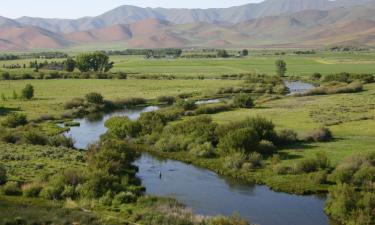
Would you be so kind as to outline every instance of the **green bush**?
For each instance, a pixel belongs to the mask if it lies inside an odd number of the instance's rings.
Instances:
[[[22,195],[22,191],[17,182],[9,181],[2,187],[3,194],[4,193],[6,195],[13,196],[17,196]]]
[[[46,199],[51,200],[58,200],[62,198],[61,193],[62,195],[63,189],[60,188],[62,187],[49,186],[45,186],[40,193],[40,196]]]
[[[137,198],[133,193],[129,192],[120,192],[120,193],[114,196],[112,203],[114,205],[119,205],[124,204],[136,202]]]
[[[284,175],[289,174],[294,170],[289,166],[288,166],[280,164],[277,164],[272,167],[273,172],[279,175]]]
[[[90,93],[88,93],[85,97],[87,101],[88,102],[94,104],[102,104],[103,102],[103,97],[100,93],[92,92]]]
[[[304,159],[295,164],[294,172],[298,174],[301,173],[309,173],[314,172],[318,170],[318,166],[316,160],[312,159]]]
[[[260,140],[258,147],[257,146],[257,151],[262,154],[270,154],[274,153],[277,149],[275,145],[271,142],[267,140],[262,140],[261,142]]]
[[[26,125],[28,121],[26,115],[17,113],[11,113],[7,115],[2,122],[2,125],[6,127],[13,128],[17,128],[15,127]]]
[[[282,145],[287,145],[292,144],[298,141],[298,136],[296,132],[292,130],[286,129],[285,129],[278,132],[277,131],[277,136],[276,140],[277,144]]]
[[[327,142],[332,140],[333,138],[332,132],[327,128],[323,127],[324,128],[320,128],[316,130],[315,130],[309,134],[306,138],[307,141],[323,142]]]
[[[235,107],[244,108],[252,108],[254,105],[253,101],[250,95],[246,94],[239,94],[235,96],[233,100],[234,104]]]
[[[147,103],[147,100],[143,98],[140,98],[134,97],[132,98],[118,99],[113,103],[116,105],[117,105],[121,107],[125,106],[128,107],[132,107],[140,105],[143,105]]]
[[[194,155],[198,157],[208,158],[213,156],[215,154],[215,150],[211,142],[206,142],[202,144],[196,144],[192,146],[190,152]]]
[[[140,123],[137,121],[132,121],[127,117],[113,117],[107,121],[106,120],[105,125],[108,129],[108,133],[113,135],[118,138],[123,139],[128,137],[133,138],[139,136],[140,133],[142,128]]]
[[[70,148],[74,148],[74,141],[72,137],[67,137],[63,135],[57,135],[55,136],[49,137],[48,140],[49,145],[57,147],[61,146],[63,147]]]
[[[27,84],[22,91],[21,96],[24,99],[30,100],[31,99],[34,97],[34,88],[31,84]]]
[[[215,104],[201,105],[195,110],[195,114],[213,114],[221,112],[230,110],[231,108],[231,106],[227,104],[223,103],[218,103],[220,104]]]
[[[41,185],[33,183],[34,184],[28,184],[23,186],[23,195],[26,197],[39,197],[39,195],[43,188]]]
[[[64,106],[65,109],[72,109],[80,107],[83,107],[84,105],[84,99],[82,98],[75,98],[65,103]]]
[[[226,135],[225,137],[221,138],[218,145],[218,149],[221,153],[225,155],[228,154],[235,152],[246,152],[248,153],[256,150],[259,144],[260,140],[259,136],[255,130],[251,128],[243,128],[241,129],[233,130]]]
[[[198,106],[195,103],[195,101],[190,99],[182,99],[178,101],[177,104],[178,106],[182,107],[185,111],[188,110],[193,110]]]
[[[225,168],[232,169],[240,169],[246,161],[246,155],[243,153],[240,152],[236,153],[229,155],[224,158],[224,160],[223,164]]]
[[[41,133],[36,131],[30,130],[31,131],[24,132],[23,135],[26,143],[34,145],[47,145],[48,143],[48,139],[45,135]]]
[[[258,168],[262,166],[262,162],[263,158],[262,155],[256,152],[254,152],[249,154],[247,162],[250,163],[252,169],[253,168]]]
[[[6,170],[0,163],[0,185],[5,184],[7,181],[7,175]]]
[[[161,96],[157,98],[158,103],[160,103],[173,104],[176,100],[176,98],[172,96]]]

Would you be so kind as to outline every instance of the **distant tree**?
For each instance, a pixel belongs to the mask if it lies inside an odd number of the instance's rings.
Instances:
[[[66,70],[68,72],[73,72],[76,66],[76,61],[73,59],[69,57],[70,58],[66,58],[68,59],[64,61],[64,70]]]
[[[91,55],[89,54],[85,54],[83,53],[76,56],[76,65],[78,69],[82,72],[86,72],[90,71],[91,67]]]
[[[2,75],[2,79],[5,80],[9,80],[10,79],[10,75],[9,72],[3,72]]]
[[[95,72],[107,72],[112,68],[114,63],[109,61],[109,57],[105,54],[101,52],[96,52],[92,53],[87,53],[79,54],[76,58],[76,65],[78,69],[82,72],[94,71]]]
[[[242,52],[242,56],[248,56],[249,53],[247,49],[243,49]]]
[[[29,100],[33,98],[34,96],[34,88],[31,84],[27,84],[22,91],[22,98],[25,99]]]
[[[229,55],[227,51],[225,50],[219,50],[218,49],[217,56],[221,58],[225,58],[229,57]]]
[[[90,103],[96,104],[100,104],[103,103],[103,96],[99,93],[94,92],[90,93],[85,96],[87,101]]]
[[[276,68],[276,72],[278,76],[283,77],[284,77],[287,70],[286,63],[284,60],[278,60],[275,62]]]
[[[15,90],[13,90],[12,97],[14,100],[18,98],[18,96]]]

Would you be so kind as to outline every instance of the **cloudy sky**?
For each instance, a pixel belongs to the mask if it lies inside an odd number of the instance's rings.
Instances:
[[[260,2],[263,0],[1,0],[0,9],[0,15],[5,17],[16,18],[23,16],[58,18],[77,18],[85,16],[95,16],[121,5],[133,5],[143,7],[154,7],[177,8],[220,8],[251,3]]]

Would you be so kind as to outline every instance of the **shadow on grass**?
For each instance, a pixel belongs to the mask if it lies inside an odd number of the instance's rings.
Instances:
[[[20,108],[14,108],[0,107],[0,115],[5,115],[12,112],[17,112],[21,111]]]

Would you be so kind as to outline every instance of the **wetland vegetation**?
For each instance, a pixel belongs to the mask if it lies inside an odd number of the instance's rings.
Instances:
[[[372,224],[375,220],[375,170],[375,147],[374,118],[375,114],[374,53],[370,51],[333,52],[316,50],[313,54],[300,54],[290,50],[276,56],[277,51],[251,51],[238,57],[233,56],[234,51],[228,50],[228,57],[189,59],[182,56],[199,53],[170,50],[177,58],[157,57],[151,57],[128,54],[100,54],[97,66],[87,65],[81,61],[99,54],[69,54],[44,60],[65,64],[72,60],[83,65],[82,70],[59,71],[41,66],[27,67],[28,63],[39,59],[23,57],[2,57],[3,68],[0,84],[0,186],[0,217],[3,224],[74,224],[189,224],[230,225],[251,223],[251,218],[241,219],[242,215],[225,217],[197,216],[194,212],[173,198],[153,196],[144,188],[142,179],[134,162],[146,153],[163,158],[176,160],[209,170],[236,181],[268,186],[275,191],[301,195],[328,194],[324,211],[332,220],[331,224]],[[78,145],[77,137],[66,135],[67,131],[86,127],[85,120],[94,123],[102,118],[94,139],[89,139],[91,145]],[[314,84],[300,93],[290,93],[286,81],[299,81]],[[26,64],[25,68],[8,68],[10,64]],[[136,111],[137,115],[120,113],[125,109]],[[137,107],[153,107],[148,110],[137,111]]]

